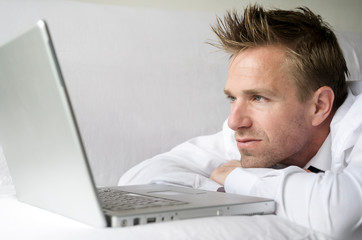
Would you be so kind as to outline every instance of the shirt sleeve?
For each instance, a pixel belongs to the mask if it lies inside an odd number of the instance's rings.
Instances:
[[[201,189],[212,190],[214,191],[221,186],[209,178],[213,170],[222,164],[232,159],[240,159],[239,152],[235,153],[235,149],[230,148],[233,144],[228,143],[228,141],[233,141],[232,133],[224,130],[218,133],[213,135],[197,137],[179,145],[168,152],[156,156],[150,159],[144,161],[134,167],[125,173],[119,180],[119,185],[144,184],[156,183],[161,184],[177,185]],[[223,124],[225,128],[226,123]]]
[[[225,185],[226,192],[270,198],[274,199],[277,204],[276,214],[299,224],[333,236],[345,236],[355,230],[361,225],[362,219],[362,195],[361,191],[362,187],[362,136],[360,136],[358,141],[351,153],[348,160],[348,165],[342,172],[336,173],[329,171],[322,173],[309,173],[298,167],[293,166],[278,170],[272,169],[249,169],[237,168],[226,178]]]

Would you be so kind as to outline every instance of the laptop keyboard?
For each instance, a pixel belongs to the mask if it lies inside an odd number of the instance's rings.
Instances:
[[[123,191],[118,189],[110,188],[102,188],[98,189],[98,193],[101,204],[104,209],[112,211],[117,211],[137,209],[147,208],[152,207],[171,206],[185,204],[188,202],[185,202],[169,199],[144,195]]]

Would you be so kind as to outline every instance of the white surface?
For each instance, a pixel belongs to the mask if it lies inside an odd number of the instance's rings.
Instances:
[[[54,240],[63,239],[87,239],[91,240],[100,239],[125,239],[129,240],[136,239],[158,240],[167,239],[205,239],[209,240],[232,239],[261,239],[265,240],[270,239],[280,240],[287,239],[328,239],[323,235],[306,229],[274,215],[256,216],[215,217],[177,221],[138,226],[134,227],[110,229],[102,228],[94,228],[55,214],[18,202],[14,196],[10,194],[11,189],[3,190],[0,193],[0,224],[1,228],[0,235],[0,239],[50,239]]]

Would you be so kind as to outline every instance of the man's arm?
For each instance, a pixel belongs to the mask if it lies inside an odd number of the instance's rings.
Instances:
[[[227,177],[234,169],[242,167],[241,166],[241,162],[237,160],[231,160],[231,161],[224,163],[214,170],[211,174],[210,179],[224,186],[225,185],[225,181]],[[311,171],[307,169],[302,169],[305,171],[311,173]]]
[[[240,161],[236,160],[231,160],[231,161],[224,163],[217,168],[211,173],[210,178],[211,179],[216,182],[224,186],[224,183],[228,175],[236,168],[241,167]]]
[[[141,184],[158,183],[181,185],[189,187],[206,189],[211,190],[215,190],[221,186],[209,178],[213,170],[222,164],[234,158],[241,158],[234,142],[233,132],[228,129],[225,121],[223,131],[213,135],[198,137],[179,145],[170,151],[159,155],[145,161],[132,168],[123,175],[119,181],[119,185]]]
[[[249,169],[241,168],[233,161],[222,165],[212,173],[211,178],[225,186],[226,192],[270,198],[274,199],[277,204],[277,215],[287,218],[299,224],[333,236],[344,236],[355,230],[362,223],[362,210],[361,206],[362,202],[362,180],[361,176],[362,162],[362,149],[355,150],[350,163],[341,173],[333,173],[329,171],[323,174],[309,173],[303,169],[294,166],[279,170],[260,168]],[[357,146],[362,146],[362,135]]]

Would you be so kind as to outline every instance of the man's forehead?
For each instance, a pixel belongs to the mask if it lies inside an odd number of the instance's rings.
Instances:
[[[264,47],[252,48],[244,50],[236,55],[231,59],[228,77],[225,87],[225,93],[244,94],[259,94],[278,95],[286,91],[294,91],[291,89],[287,89],[292,87],[291,84],[294,85],[291,72],[286,61],[285,47],[275,46],[266,46]]]
[[[263,65],[267,65],[275,62],[284,63],[287,57],[287,47],[280,45],[268,45],[266,46],[261,46],[249,48],[243,50],[238,52],[232,56],[229,67],[238,66],[254,68],[262,67]]]

